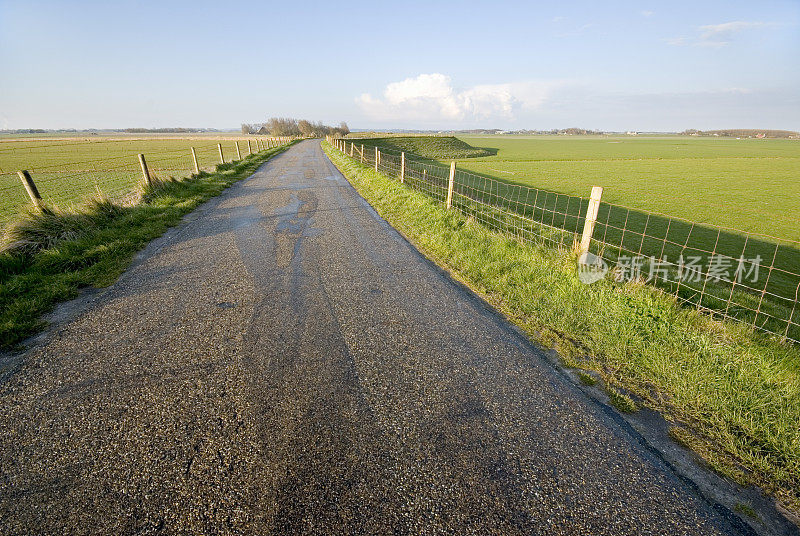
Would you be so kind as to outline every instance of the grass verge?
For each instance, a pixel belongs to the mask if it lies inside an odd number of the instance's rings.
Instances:
[[[179,222],[183,216],[234,183],[251,175],[261,164],[287,147],[281,147],[257,153],[237,162],[221,164],[214,173],[203,173],[186,180],[158,182],[153,187],[143,188],[139,202],[128,206],[117,205],[99,196],[76,208],[70,209],[49,208],[42,213],[31,212],[23,216],[6,230],[0,254],[0,349],[8,350],[47,325],[43,318],[57,303],[75,298],[82,287],[102,287],[113,283],[127,267],[136,252]]]
[[[661,412],[669,421],[680,425],[682,441],[698,452],[713,468],[743,484],[757,484],[794,512],[800,511],[800,350],[756,334],[743,325],[717,321],[676,304],[675,299],[654,288],[635,283],[619,284],[606,280],[585,286],[577,279],[575,258],[572,253],[518,240],[492,231],[427,197],[351,160],[322,143],[329,157],[367,201],[425,254],[484,297],[543,346],[554,347],[576,367],[599,374],[611,395],[628,410],[636,410],[632,400],[617,397],[620,388],[635,395],[641,403]]]

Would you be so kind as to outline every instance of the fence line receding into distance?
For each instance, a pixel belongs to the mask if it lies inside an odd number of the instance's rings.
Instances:
[[[132,152],[97,158],[43,165],[36,165],[13,171],[0,170],[0,228],[4,227],[24,208],[33,203],[35,208],[43,204],[78,204],[98,191],[114,201],[123,202],[132,198],[140,184],[155,179],[184,179],[203,172],[213,172],[218,164],[240,160],[250,155],[289,143],[294,138],[257,136],[250,139],[241,139],[242,145],[232,140],[192,140],[185,148],[149,151],[144,154]],[[28,149],[44,149],[44,157],[48,156],[47,151],[56,151],[63,148],[64,144],[44,144],[40,146],[20,148],[23,152]],[[5,147],[0,150],[7,154],[12,151]],[[72,149],[80,144],[66,144]]]
[[[652,284],[671,294],[682,304],[694,307],[717,318],[740,322],[785,341],[800,343],[800,242],[698,222],[602,200],[602,188],[595,187],[586,198],[510,183],[460,170],[453,161],[449,168],[438,162],[407,154],[378,148],[368,139],[328,138],[331,144],[355,162],[379,171],[433,198],[492,229],[526,242],[536,242],[569,249],[575,248],[592,269],[608,271],[618,281],[638,280]]]

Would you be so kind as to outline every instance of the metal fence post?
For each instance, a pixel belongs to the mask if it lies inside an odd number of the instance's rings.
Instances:
[[[27,170],[20,170],[18,174],[34,206],[38,209],[42,210],[42,200],[37,188],[31,176]]]
[[[603,188],[595,185],[592,189],[588,207],[580,246],[579,255],[582,255],[588,252],[592,238],[602,196]]]
[[[451,161],[449,180],[448,185],[448,189],[446,201],[446,208],[450,209],[452,205],[452,201],[454,185],[454,181],[456,165],[455,161]]]

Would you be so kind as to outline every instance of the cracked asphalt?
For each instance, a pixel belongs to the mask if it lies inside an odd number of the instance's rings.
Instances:
[[[574,386],[564,381],[512,326],[427,261],[372,211],[328,161],[316,140],[308,140],[279,155],[149,246],[113,286],[88,298],[27,352],[22,365],[0,388],[0,530],[4,534],[628,534],[730,534],[732,526]]]

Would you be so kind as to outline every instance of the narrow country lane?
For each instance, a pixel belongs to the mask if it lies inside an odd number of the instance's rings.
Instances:
[[[307,140],[268,162],[252,177],[232,187],[149,247],[115,285],[93,296],[25,355],[23,366],[0,386],[0,529],[3,534],[542,534],[687,535],[730,534],[733,528],[581,393],[554,373],[535,348],[499,316],[433,266],[372,211],[325,157],[317,140]]]

